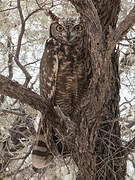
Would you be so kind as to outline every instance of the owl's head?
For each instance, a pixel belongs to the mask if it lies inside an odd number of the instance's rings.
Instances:
[[[58,41],[64,44],[69,45],[74,45],[79,44],[82,40],[84,36],[84,30],[85,30],[83,22],[81,18],[80,17],[76,18],[72,18],[70,17],[68,18],[60,18],[56,20],[50,25],[50,37],[52,37],[56,39]]]

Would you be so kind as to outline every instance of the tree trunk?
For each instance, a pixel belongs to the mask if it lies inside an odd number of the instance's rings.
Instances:
[[[97,166],[96,164],[97,169],[96,170],[96,179],[103,180],[101,179],[112,180],[123,180],[125,179],[126,171],[126,157],[123,156],[122,151],[123,150],[122,146],[120,130],[119,119],[119,89],[120,87],[119,82],[118,61],[118,57],[116,53],[115,52],[112,56],[111,60],[110,69],[110,92],[107,93],[105,98],[105,102],[103,108],[103,114],[101,117],[101,122],[98,131],[98,136],[96,140],[96,144],[95,148],[96,154],[96,160]]]
[[[81,104],[82,123],[81,121],[79,131],[75,134],[74,141],[75,147],[70,147],[72,150],[73,158],[77,165],[79,170],[79,174],[76,180],[124,180],[126,173],[126,157],[123,156],[122,151],[122,146],[120,130],[119,119],[119,91],[120,87],[119,72],[119,57],[115,47],[111,54],[107,56],[107,53],[109,32],[115,30],[119,12],[120,10],[120,0],[82,1],[70,0],[77,10],[82,16],[86,20],[87,36],[87,41],[86,45],[87,51],[87,64],[89,64],[89,87],[88,94],[84,97],[83,102],[87,102],[85,106]],[[93,19],[94,15],[96,20]]]

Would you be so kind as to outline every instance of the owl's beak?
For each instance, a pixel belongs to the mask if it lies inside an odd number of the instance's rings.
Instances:
[[[70,32],[67,32],[67,40],[69,41],[71,39],[71,35]]]

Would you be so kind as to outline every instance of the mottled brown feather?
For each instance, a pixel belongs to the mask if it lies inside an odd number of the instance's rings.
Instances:
[[[40,92],[42,96],[48,98],[48,101],[52,101],[55,106],[59,106],[64,114],[70,117],[71,120],[74,120],[74,115],[78,109],[81,99],[87,88],[85,72],[85,51],[83,48],[83,37],[80,32],[80,36],[78,40],[78,33],[75,44],[65,44],[60,41],[54,37],[51,37],[47,40],[40,66]],[[41,119],[39,126],[38,133],[36,139],[36,143],[34,147],[32,157],[33,165],[39,168],[46,166],[53,161],[54,155],[58,153],[56,151],[58,151],[61,155],[64,154],[65,149],[61,146],[63,145],[55,134],[54,131],[50,125],[49,120],[51,116],[47,110],[45,117]],[[66,25],[72,26],[69,19]],[[55,151],[52,151],[54,147]],[[77,121],[79,122],[79,117]],[[72,22],[74,23],[74,19]],[[51,34],[53,35],[53,31]]]

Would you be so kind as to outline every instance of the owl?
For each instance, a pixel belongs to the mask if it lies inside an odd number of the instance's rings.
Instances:
[[[40,94],[44,97],[48,99],[48,101],[54,104],[54,106],[59,106],[62,112],[72,120],[76,111],[87,86],[86,79],[87,79],[85,71],[85,50],[83,45],[84,43],[85,31],[85,27],[81,17],[73,18],[69,17],[67,18],[54,18],[50,26],[50,36],[46,43],[44,52],[41,60],[40,67]],[[54,131],[49,122],[49,119],[52,118],[48,110],[46,110],[45,117],[42,117],[40,121],[35,144],[32,154],[32,161],[33,165],[37,168],[42,168],[46,166],[53,161],[55,154],[55,150],[58,154],[62,154],[63,150],[62,151],[62,146],[59,139],[55,136]],[[54,152],[54,147],[56,147]],[[52,145],[56,144],[56,146]]]

